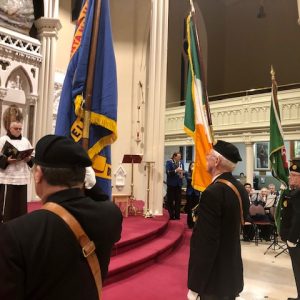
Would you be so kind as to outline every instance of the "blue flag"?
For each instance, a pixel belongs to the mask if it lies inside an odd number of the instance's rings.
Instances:
[[[93,163],[93,167],[96,174],[97,183],[106,194],[111,195],[111,158],[110,145],[117,139],[117,90],[116,67],[113,45],[110,19],[109,0],[101,0],[101,10],[97,48],[95,59],[95,69],[91,110],[91,123],[89,137],[89,148],[88,153]],[[88,70],[88,65],[91,41],[92,26],[94,13],[94,1],[90,0],[85,0],[83,2],[74,37],[71,52],[71,57],[64,82],[59,105],[55,130],[55,134],[72,137],[76,142],[81,143],[83,127],[84,103]]]

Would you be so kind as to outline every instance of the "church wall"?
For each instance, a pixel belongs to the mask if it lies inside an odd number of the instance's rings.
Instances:
[[[121,163],[124,154],[144,154],[144,138],[143,134],[145,110],[144,109],[147,91],[146,85],[147,54],[149,34],[150,10],[150,1],[146,0],[132,0],[126,1],[111,0],[111,15],[115,52],[117,66],[118,88],[118,139],[112,146],[112,155],[113,159],[112,172],[114,173],[118,168]],[[142,163],[141,165],[134,165],[134,196],[138,199],[145,199],[145,195],[146,189],[144,185],[145,177],[144,167]],[[118,189],[115,186],[115,178],[112,176],[113,193],[130,194],[131,168],[131,164],[124,164],[123,167],[127,172],[126,187]]]
[[[238,91],[269,86],[271,85],[270,72],[270,65],[273,64],[277,75],[278,84],[282,85],[292,83],[299,82],[300,56],[300,27],[297,23],[298,16],[296,0],[286,1],[264,1],[264,8],[266,15],[264,18],[257,18],[258,8],[259,6],[257,1],[248,0],[237,2],[233,5],[227,7],[226,12],[226,41],[225,62],[224,85],[224,92],[229,92]]]
[[[75,23],[76,22],[72,23],[71,14],[71,0],[66,0],[62,1],[59,1],[59,18],[61,22],[62,26],[58,33],[57,48],[55,71],[65,73],[67,69],[70,58],[70,54],[73,36],[75,29]]]

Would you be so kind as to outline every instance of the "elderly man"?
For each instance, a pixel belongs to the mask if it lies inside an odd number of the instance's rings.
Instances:
[[[296,284],[298,296],[295,298],[288,298],[288,300],[300,300],[300,237],[300,157],[298,157],[293,159],[290,168],[290,175],[289,182],[291,190],[289,195],[283,199],[282,214],[282,218],[281,229],[280,234],[283,240],[287,242],[288,247],[291,259]]]
[[[241,223],[247,215],[249,208],[249,202],[246,190],[241,183],[236,180],[231,173],[234,169],[237,162],[242,160],[238,150],[235,146],[227,142],[219,140],[213,147],[207,157],[207,169],[213,178],[213,183],[206,188],[201,197],[197,212],[198,218],[195,225],[191,239],[190,248],[190,254],[188,276],[189,300],[199,299],[204,300],[233,300],[243,289],[243,268],[241,255],[240,236]]]
[[[58,206],[66,210],[77,220],[90,240],[94,242],[96,249],[94,254],[94,247],[88,248],[80,246],[68,223],[56,214],[45,209],[38,210],[10,221],[0,226],[0,299],[60,300],[65,299],[79,300],[88,299],[98,299],[98,282],[94,280],[92,273],[86,258],[90,255],[98,259],[101,270],[102,278],[106,277],[112,246],[120,239],[122,216],[119,209],[110,201],[95,201],[84,195],[83,185],[86,172],[85,168],[91,165],[91,161],[83,148],[72,140],[62,136],[47,135],[37,143],[33,176],[37,193],[43,204]]]

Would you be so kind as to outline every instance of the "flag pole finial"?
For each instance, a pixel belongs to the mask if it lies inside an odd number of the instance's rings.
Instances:
[[[191,13],[195,13],[195,9],[194,5],[193,0],[189,0],[191,9]]]
[[[271,69],[270,73],[272,77],[272,80],[275,80],[275,71],[273,67],[273,65],[271,65]]]

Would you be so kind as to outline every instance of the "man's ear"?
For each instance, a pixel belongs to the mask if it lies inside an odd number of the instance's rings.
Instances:
[[[43,178],[43,174],[42,170],[40,166],[35,166],[34,171],[34,179],[35,183],[41,183],[41,182]]]

